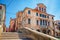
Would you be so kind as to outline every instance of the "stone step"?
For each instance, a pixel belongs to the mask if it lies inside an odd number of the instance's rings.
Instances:
[[[0,39],[1,40],[23,40],[21,39]]]
[[[25,35],[20,33],[14,32],[3,32],[2,34],[1,32],[0,39],[19,39],[23,37]]]

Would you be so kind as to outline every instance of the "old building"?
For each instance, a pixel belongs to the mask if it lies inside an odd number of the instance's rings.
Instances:
[[[55,37],[60,37],[60,20],[56,20],[55,23]]]
[[[2,32],[6,30],[5,27],[6,29],[5,23],[6,14],[5,16],[6,13],[6,8],[4,4],[0,4],[0,32]]]
[[[22,21],[23,16],[23,12],[21,11],[17,13],[16,16],[16,25],[15,30],[19,30],[22,26],[22,25],[23,21],[22,23],[23,19]]]
[[[26,27],[28,27],[34,30],[45,33],[46,34],[52,35],[53,37],[54,33],[54,15],[49,14],[46,12],[46,8],[47,8],[44,4],[40,3],[36,5],[38,6],[34,9],[28,8],[27,7],[23,10],[25,11],[19,11],[16,15],[16,25],[15,29],[18,30],[21,28]]]
[[[10,18],[10,21],[9,32],[15,32],[15,20],[17,19],[14,19]]]

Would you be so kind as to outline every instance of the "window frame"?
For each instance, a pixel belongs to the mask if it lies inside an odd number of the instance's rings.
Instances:
[[[42,20],[40,20],[40,25],[44,25],[42,23]]]
[[[37,21],[36,19],[36,24],[39,25],[38,19]]]
[[[31,19],[29,17],[28,22],[28,24],[31,24]]]
[[[28,14],[31,14],[31,12],[32,11],[28,10]]]
[[[44,10],[44,8],[42,8],[42,13]]]
[[[36,16],[38,16],[38,12],[37,11]]]
[[[41,10],[41,7],[39,7],[39,10]]]

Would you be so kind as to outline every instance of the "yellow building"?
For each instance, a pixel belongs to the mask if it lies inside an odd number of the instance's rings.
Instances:
[[[6,13],[5,5],[4,4],[0,4],[0,32],[3,32],[4,31],[5,19],[5,11]]]
[[[24,11],[19,12],[15,15],[17,16],[16,21],[16,28],[17,26],[19,30],[21,27],[28,27],[34,30],[45,33],[46,34],[48,34],[54,36],[54,15],[49,14],[46,12],[46,8],[47,8],[44,4],[40,3],[36,5],[38,6],[34,9],[28,8],[26,7],[24,10]]]

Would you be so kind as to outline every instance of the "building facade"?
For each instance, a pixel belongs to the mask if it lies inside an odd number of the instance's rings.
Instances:
[[[45,33],[46,34],[48,34],[54,36],[54,15],[48,14],[46,11],[46,6],[44,4],[40,3],[36,5],[38,6],[34,9],[28,8],[27,7],[23,10],[25,11],[21,11],[16,14],[16,25],[15,29],[18,29],[19,31],[19,29],[24,27],[28,27],[34,30]]]
[[[5,20],[6,16],[5,13],[6,15],[6,8],[4,4],[0,4],[0,32],[2,32],[6,30]]]
[[[60,37],[60,20],[56,20],[55,23],[55,37]]]
[[[17,19],[14,19],[10,18],[10,21],[9,32],[15,32],[15,20]]]
[[[54,19],[54,15],[52,15],[48,13],[47,14],[46,8],[47,8],[44,4],[40,3],[36,5],[38,6],[34,9],[28,8],[27,7],[22,11],[17,12],[16,17],[15,19],[11,19],[10,21],[10,25],[9,28],[10,32],[12,32],[20,30],[22,28],[27,27],[33,29],[31,30],[35,30],[49,35],[54,36],[55,36],[55,26],[54,28],[55,24]]]

